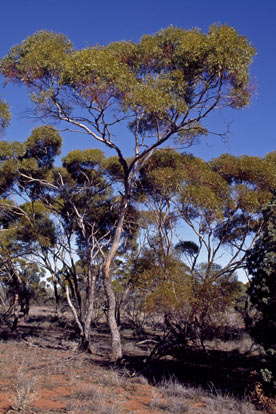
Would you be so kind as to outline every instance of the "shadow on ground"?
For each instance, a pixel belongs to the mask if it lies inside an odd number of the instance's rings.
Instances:
[[[124,375],[133,376],[143,376],[152,384],[157,384],[165,379],[173,378],[186,385],[192,386],[214,391],[242,396],[248,393],[250,386],[255,380],[254,373],[260,367],[260,358],[254,355],[242,354],[237,351],[224,351],[212,350],[207,353],[202,350],[186,350],[182,352],[180,359],[176,360],[169,358],[147,360],[147,352],[135,347],[140,338],[133,334],[123,338],[124,345],[132,345],[132,352],[126,352],[123,359],[115,368]],[[0,341],[24,341],[34,346],[53,349],[69,349],[65,341],[77,343],[78,334],[76,328],[72,322],[65,319],[58,319],[54,316],[46,315],[30,316],[27,323],[20,323],[16,332],[11,333],[8,328],[4,326],[0,327]],[[93,340],[96,350],[95,355],[91,355],[89,360],[92,364],[96,364],[109,368],[114,368],[114,364],[109,362],[108,356],[109,352],[109,340],[108,325],[100,324],[93,328]]]

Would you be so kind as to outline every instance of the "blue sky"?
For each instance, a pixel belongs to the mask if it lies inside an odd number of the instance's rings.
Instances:
[[[276,99],[274,79],[276,64],[275,42],[276,36],[276,2],[272,0],[234,0],[230,1],[216,0],[147,0],[111,1],[75,0],[12,0],[1,3],[1,28],[0,56],[5,55],[11,47],[38,30],[47,29],[66,34],[78,49],[93,44],[105,44],[117,40],[137,40],[145,33],[151,34],[171,24],[188,29],[196,26],[206,31],[213,22],[226,23],[236,28],[240,34],[247,36],[258,52],[251,69],[252,78],[257,85],[257,94],[248,108],[238,111],[227,110],[210,117],[209,124],[212,130],[221,132],[230,121],[231,129],[228,144],[222,143],[218,137],[210,136],[207,141],[193,147],[191,152],[208,160],[225,152],[230,152],[236,155],[245,154],[263,156],[267,153],[275,150],[275,135]],[[7,131],[4,138],[10,140],[25,140],[34,126],[33,121],[21,117],[28,104],[26,91],[22,88],[8,86],[4,88],[0,86],[0,96],[9,102],[12,110],[13,118],[11,126]],[[84,148],[93,146],[91,139],[82,135],[78,137],[66,135],[64,139],[64,153],[76,147]]]

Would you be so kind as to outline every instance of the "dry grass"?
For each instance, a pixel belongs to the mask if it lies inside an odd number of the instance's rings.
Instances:
[[[97,402],[101,401],[102,397],[102,392],[100,392],[99,388],[93,385],[91,385],[86,388],[86,389],[75,391],[77,392],[73,393],[71,397],[80,401],[88,401]]]
[[[207,391],[197,388],[184,386],[175,380],[173,379],[168,381],[165,381],[158,387],[159,395],[155,394],[150,405],[153,408],[157,408],[169,414],[182,414],[180,413],[195,414],[197,413],[204,414],[259,414],[252,403],[247,398],[239,399],[233,396],[221,394],[214,389]]]
[[[15,342],[0,343],[1,361],[1,367],[6,376],[6,383],[1,383],[0,394],[1,401],[1,391],[12,391],[7,402],[10,412],[54,414],[62,413],[75,414],[119,414],[140,413],[158,414],[162,413],[175,414],[260,414],[247,399],[240,400],[231,396],[222,394],[213,389],[207,392],[200,388],[184,386],[175,379],[164,381],[155,387],[148,385],[147,380],[142,376],[128,376],[124,371],[122,377],[116,369],[105,368],[95,364],[91,356],[74,354],[64,351],[34,348]],[[140,404],[138,408],[133,405],[136,401]],[[8,412],[6,411],[0,409],[0,413]]]
[[[37,398],[38,395],[36,389],[36,379],[28,377],[22,374],[18,378],[17,384],[13,388],[13,395],[11,401],[11,408],[15,411],[25,413],[29,410],[33,403]]]
[[[215,339],[211,341],[207,341],[206,340],[205,345],[208,350],[217,350],[229,352],[238,352],[242,354],[245,354],[251,352],[259,352],[259,347],[254,344],[254,343],[248,334],[244,333],[240,339],[224,341],[220,339]]]
[[[8,413],[43,414],[57,414],[61,413],[74,414],[158,414],[162,413],[171,414],[262,414],[246,399],[240,399],[219,392],[214,388],[206,391],[199,386],[185,386],[173,377],[169,380],[161,382],[155,386],[149,385],[149,381],[154,379],[145,368],[153,369],[153,367],[145,367],[143,362],[139,365],[130,365],[130,361],[138,361],[134,352],[142,352],[133,346],[134,341],[130,342],[133,349],[132,359],[128,359],[118,368],[107,363],[107,355],[90,355],[76,353],[69,344],[75,343],[73,335],[69,341],[61,339],[69,332],[64,333],[63,329],[54,328],[44,319],[40,326],[39,332],[23,341],[9,340],[5,342],[0,342],[0,414]],[[157,365],[158,370],[162,365]]]
[[[111,370],[107,370],[104,374],[100,380],[101,385],[108,388],[113,387],[120,387],[123,383],[124,382],[124,378],[120,376],[118,372]]]

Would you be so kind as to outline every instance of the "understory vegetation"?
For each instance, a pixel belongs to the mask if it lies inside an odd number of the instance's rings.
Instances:
[[[49,305],[31,306],[28,323],[21,319],[16,332],[11,334],[3,325],[0,332],[1,339],[0,346],[1,359],[0,364],[0,413],[66,413],[70,414],[89,413],[166,413],[179,414],[184,412],[197,414],[222,413],[252,414],[272,412],[272,403],[263,393],[254,370],[260,364],[259,355],[260,350],[253,345],[252,341],[243,328],[238,337],[233,332],[239,329],[240,320],[236,314],[232,320],[232,337],[222,341],[215,340],[208,342],[208,353],[202,350],[185,349],[180,360],[173,358],[149,358],[153,344],[162,333],[160,327],[154,330],[147,324],[143,337],[137,334],[133,326],[123,323],[121,330],[124,358],[119,365],[109,362],[108,327],[107,322],[99,322],[91,328],[94,345],[94,354],[80,353],[78,349],[77,331],[69,307],[65,306],[58,321],[53,309]]]

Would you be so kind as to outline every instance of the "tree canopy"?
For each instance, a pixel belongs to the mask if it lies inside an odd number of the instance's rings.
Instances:
[[[105,46],[93,46],[80,50],[75,50],[70,41],[63,35],[45,31],[39,31],[11,49],[7,56],[1,60],[1,71],[7,80],[22,83],[31,89],[31,97],[37,109],[37,115],[54,117],[77,126],[98,140],[115,149],[120,155],[120,146],[111,134],[112,127],[120,121],[127,120],[136,140],[135,157],[145,154],[153,144],[164,142],[172,135],[181,141],[206,132],[202,122],[211,110],[224,106],[239,108],[249,104],[250,97],[249,66],[256,52],[245,36],[239,35],[235,29],[226,25],[212,25],[206,35],[198,29],[187,30],[171,26],[152,35],[144,35],[138,43],[130,42],[115,42]],[[110,108],[116,109],[115,117],[110,115]],[[151,140],[145,142],[145,137]]]

